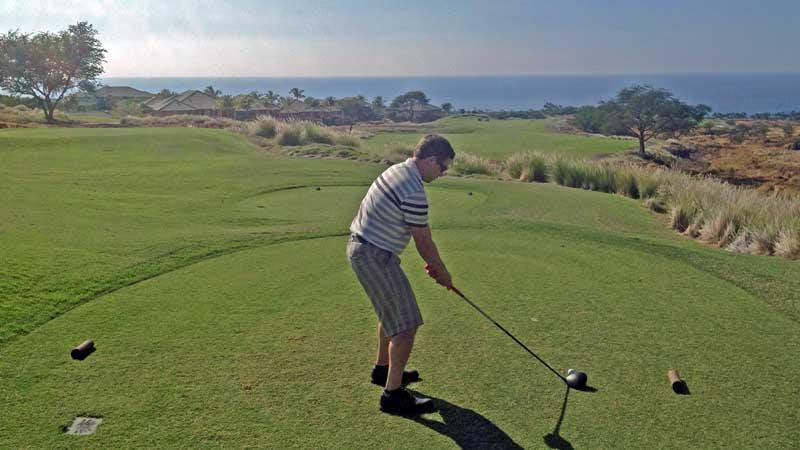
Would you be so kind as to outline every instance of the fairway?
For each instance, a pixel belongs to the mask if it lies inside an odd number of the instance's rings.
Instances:
[[[586,158],[600,154],[617,153],[636,148],[636,141],[614,138],[556,133],[547,129],[552,123],[552,119],[518,119],[479,121],[476,117],[454,117],[437,120],[428,128],[410,132],[406,130],[387,132],[379,132],[374,136],[364,141],[363,145],[371,149],[380,149],[391,143],[402,143],[413,147],[423,135],[434,132],[445,136],[459,151],[495,160],[503,160],[516,153],[530,151],[559,154],[571,157]]]
[[[441,412],[412,420],[381,414],[376,407],[380,389],[367,380],[374,355],[374,314],[345,257],[347,226],[379,166],[348,161],[275,158],[229,132],[187,129],[25,130],[0,132],[0,200],[0,249],[8,262],[2,266],[0,357],[0,448],[427,448],[546,448],[556,430],[563,448],[793,448],[800,442],[798,390],[791,374],[800,370],[800,280],[797,261],[733,254],[705,247],[670,231],[660,217],[629,198],[550,185],[446,177],[428,186],[433,235],[459,289],[560,372],[572,367],[587,372],[594,392],[566,392],[564,384],[456,296],[427,279],[413,245],[400,257],[418,296],[424,320],[411,361],[424,380],[411,388],[436,399]],[[104,418],[95,436],[65,436],[62,429],[80,414]],[[94,338],[98,351],[81,363],[69,359],[69,350],[86,338]],[[692,395],[675,396],[666,378],[670,368],[680,370]]]

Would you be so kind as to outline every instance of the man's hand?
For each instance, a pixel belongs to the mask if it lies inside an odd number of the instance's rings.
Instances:
[[[425,268],[426,272],[431,278],[435,279],[437,283],[447,288],[448,290],[452,288],[452,281],[451,277],[449,273],[446,269],[442,271],[436,271],[428,264]]]

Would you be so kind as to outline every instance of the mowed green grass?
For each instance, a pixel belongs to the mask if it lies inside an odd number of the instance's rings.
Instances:
[[[206,130],[127,130],[55,130],[0,133],[3,162],[17,162],[2,174],[3,217],[25,217],[2,225],[3,253],[13,263],[16,291],[5,291],[3,315],[23,291],[39,305],[84,291],[90,295],[80,306],[61,302],[55,318],[0,346],[0,448],[248,447],[285,448],[546,448],[546,439],[557,427],[563,448],[791,448],[800,442],[796,373],[800,348],[798,263],[774,258],[735,255],[700,246],[669,231],[658,217],[630,199],[558,186],[446,178],[428,186],[433,233],[460,289],[558,370],[574,367],[586,371],[596,392],[570,392],[547,370],[463,302],[427,279],[413,247],[401,256],[426,318],[411,362],[424,379],[413,388],[437,399],[442,412],[411,420],[377,413],[379,389],[366,381],[374,353],[374,315],[344,256],[346,228],[369,182],[381,168],[353,162],[279,159],[266,156],[237,135]],[[76,438],[61,431],[78,414],[104,417],[97,435]],[[91,336],[99,350],[83,363],[69,360],[69,348]],[[691,396],[673,395],[665,375],[669,368],[678,368],[690,386]],[[104,226],[130,232],[105,234]]]
[[[551,121],[547,119],[538,119],[534,120],[518,119],[481,121],[473,117],[456,117],[442,119],[434,123],[432,128],[412,132],[406,131],[378,132],[374,136],[364,140],[362,144],[367,148],[379,150],[394,142],[414,146],[424,134],[437,133],[446,136],[458,151],[497,160],[503,160],[518,152],[532,151],[561,154],[578,158],[588,158],[598,154],[617,153],[633,149],[637,145],[634,141],[594,136],[584,136],[556,133],[547,128]]]

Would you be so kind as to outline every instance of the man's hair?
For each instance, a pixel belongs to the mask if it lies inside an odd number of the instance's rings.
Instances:
[[[437,162],[442,163],[448,159],[453,159],[455,156],[455,152],[448,140],[441,136],[433,133],[422,138],[417,145],[414,154],[415,157],[419,159],[424,159],[435,155]]]

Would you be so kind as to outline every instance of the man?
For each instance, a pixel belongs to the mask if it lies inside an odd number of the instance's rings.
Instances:
[[[403,385],[419,379],[417,371],[404,371],[412,349],[416,330],[423,322],[415,297],[408,280],[400,266],[398,255],[403,251],[413,236],[418,251],[429,267],[428,272],[438,283],[450,289],[452,285],[451,277],[443,262],[433,241],[428,224],[428,204],[423,184],[431,182],[446,172],[455,155],[453,148],[445,138],[437,135],[427,135],[419,142],[412,157],[387,169],[372,183],[350,227],[351,237],[348,243],[347,251],[351,266],[371,301],[378,318],[378,350],[376,364],[372,373],[372,382],[385,387],[379,402],[381,411],[393,414],[417,414],[434,411],[432,399],[414,397]]]

